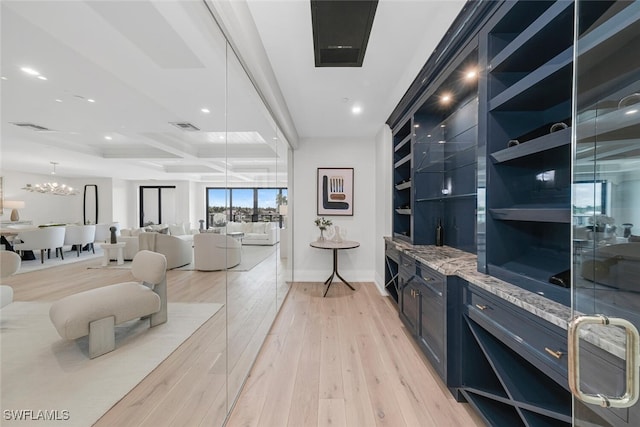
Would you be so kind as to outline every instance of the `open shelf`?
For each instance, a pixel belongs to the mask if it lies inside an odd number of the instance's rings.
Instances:
[[[542,222],[567,223],[567,224],[571,222],[571,211],[567,208],[504,208],[500,209],[496,208],[489,209],[492,218],[503,221],[519,221]]]
[[[395,186],[396,190],[403,190],[411,188],[412,183],[409,179],[409,181],[399,184],[398,184]]]
[[[395,163],[395,167],[398,168],[410,162],[411,158],[411,154],[406,155],[406,156],[399,160]]]
[[[469,326],[477,340],[482,343],[481,346],[501,382],[516,405],[528,406],[531,410],[555,417],[570,417],[571,397],[569,392],[548,377],[495,337],[473,322],[469,322]]]
[[[510,426],[508,427],[526,426],[515,407],[474,393],[468,390],[462,390],[462,393],[465,398],[477,411],[484,419],[488,425],[493,426]]]
[[[571,82],[572,68],[573,47],[569,47],[545,64],[528,74],[523,78],[500,93],[489,101],[489,111],[501,110],[526,110],[531,109],[542,110],[557,104],[566,99],[571,99],[571,85],[565,82]]]
[[[416,202],[425,202],[442,201],[450,199],[471,199],[476,197],[478,193],[467,193],[469,194],[449,195],[442,195],[442,197],[432,198],[426,198],[416,199]]]
[[[397,152],[404,148],[406,144],[410,143],[411,139],[411,134],[409,134],[397,144],[395,145],[394,150],[395,151]]]
[[[527,53],[532,50],[548,52],[556,46],[563,44],[557,41],[558,33],[556,29],[572,25],[573,17],[572,3],[560,1],[554,4],[542,14],[505,47],[494,57],[490,64],[491,72],[514,71],[528,71],[538,66]]]
[[[493,163],[498,164],[503,163],[533,155],[555,148],[567,146],[571,145],[571,128],[567,128],[562,130],[548,134],[514,146],[494,152],[490,156]]]

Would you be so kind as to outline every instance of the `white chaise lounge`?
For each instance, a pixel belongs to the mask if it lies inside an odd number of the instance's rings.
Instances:
[[[166,259],[164,255],[150,251],[144,250],[137,253],[132,263],[132,273],[137,282],[126,282],[93,289],[68,296],[54,303],[50,309],[50,319],[62,338],[72,340],[89,335],[89,355],[92,359],[115,349],[115,325],[138,318],[149,316],[151,328],[167,321]]]

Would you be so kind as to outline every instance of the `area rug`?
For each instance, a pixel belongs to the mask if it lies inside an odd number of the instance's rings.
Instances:
[[[87,337],[74,341],[67,341],[60,338],[49,319],[50,303],[24,302],[14,302],[0,311],[0,342],[1,354],[0,371],[2,426],[25,425],[90,426],[123,397],[224,305],[213,303],[168,303],[169,322],[153,328],[148,328],[148,321],[135,320],[118,326],[116,333],[116,350],[94,359],[88,359],[88,341]],[[23,422],[13,419],[22,416]]]
[[[94,255],[92,252],[83,251],[80,256],[77,256],[77,252],[73,251],[68,251],[64,253],[64,260],[54,256],[53,251],[52,252],[51,258],[45,259],[44,264],[40,260],[40,254],[38,250],[35,260],[22,261],[20,268],[15,274],[19,274],[31,272],[79,262],[95,259],[99,259],[101,263],[103,256],[102,249],[96,246]]]

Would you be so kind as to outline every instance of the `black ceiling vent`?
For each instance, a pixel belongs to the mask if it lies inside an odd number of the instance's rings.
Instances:
[[[315,67],[361,67],[363,62],[366,49],[378,2],[377,0],[311,0],[311,5],[315,63]]]
[[[49,131],[51,130],[47,128],[42,126],[31,123],[23,122],[14,122],[11,124],[13,124],[20,127],[42,132],[45,131]]]
[[[195,132],[196,131],[200,131],[200,129],[194,125],[188,122],[171,122],[169,123],[177,127],[182,130],[187,131]]]

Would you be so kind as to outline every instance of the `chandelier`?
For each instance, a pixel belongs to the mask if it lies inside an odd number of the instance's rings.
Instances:
[[[34,192],[46,194],[60,195],[63,196],[77,195],[78,191],[71,187],[64,184],[59,184],[56,182],[44,182],[44,183],[32,185],[33,184],[28,184],[22,189],[30,192]],[[50,162],[53,166],[53,170],[50,174],[55,175],[56,173],[56,168],[57,162]]]

